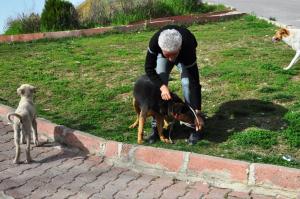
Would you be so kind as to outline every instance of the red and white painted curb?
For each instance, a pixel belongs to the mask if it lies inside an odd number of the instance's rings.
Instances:
[[[260,194],[268,194],[276,196],[278,194],[291,198],[296,198],[297,193],[300,194],[300,169],[296,169],[272,165],[251,163],[247,162],[203,155],[189,152],[179,151],[151,147],[140,145],[136,145],[107,140],[76,130],[52,123],[49,121],[38,117],[38,130],[39,134],[45,136],[49,139],[65,144],[69,146],[78,148],[93,155],[104,156],[106,161],[117,166],[126,167],[136,171],[159,175],[168,175],[182,180],[199,181],[206,182],[214,186],[225,188],[230,188],[236,190],[250,191]],[[5,121],[6,114],[15,110],[5,105],[0,105],[0,117]]]

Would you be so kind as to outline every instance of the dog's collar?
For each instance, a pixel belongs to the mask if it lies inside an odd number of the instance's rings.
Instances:
[[[190,128],[191,128],[195,129],[195,125],[194,124],[190,124],[182,121],[180,121],[181,126],[182,124]]]

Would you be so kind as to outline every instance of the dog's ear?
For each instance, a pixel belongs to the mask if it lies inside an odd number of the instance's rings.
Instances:
[[[25,90],[24,89],[20,87],[20,88],[17,89],[17,94],[21,96],[22,95],[24,95]]]
[[[173,102],[178,103],[179,103],[183,102],[181,98],[177,95],[175,93],[171,93],[171,97]]]
[[[158,103],[159,109],[160,114],[166,115],[168,112],[168,101],[162,100]]]
[[[280,34],[283,36],[288,36],[289,34],[289,30],[285,28],[281,28],[280,30]]]
[[[184,114],[188,112],[189,110],[189,108],[185,105],[183,105],[181,109],[181,114]]]
[[[33,93],[36,93],[37,92],[37,88],[33,86],[32,85],[31,89]]]
[[[188,112],[189,110],[187,106],[185,104],[181,103],[174,103],[173,108],[173,114],[184,114]]]

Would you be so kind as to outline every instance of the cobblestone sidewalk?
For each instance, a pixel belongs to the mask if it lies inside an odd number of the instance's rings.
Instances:
[[[153,176],[141,173],[134,172],[130,170],[109,165],[105,163],[103,157],[88,156],[77,150],[63,147],[56,143],[46,143],[39,147],[32,147],[31,152],[34,162],[30,164],[21,164],[17,165],[12,163],[15,153],[12,128],[4,122],[0,121],[0,199],[5,198],[22,198],[35,199],[46,198],[61,199],[65,198],[74,199],[99,199],[108,199],[112,198],[123,199],[127,198],[130,199],[137,198],[146,199],[150,198],[173,199],[177,198],[182,199],[195,199],[199,198],[212,199],[226,198],[233,199],[249,198],[258,199],[262,199],[275,198],[268,196],[251,194],[253,193],[238,192],[228,189],[223,189],[210,186],[207,184],[198,182],[194,183],[181,181],[166,177]],[[21,156],[21,160],[24,160],[24,146],[22,146]]]

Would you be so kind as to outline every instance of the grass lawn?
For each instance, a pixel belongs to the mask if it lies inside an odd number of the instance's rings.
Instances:
[[[197,52],[201,78],[203,102],[203,110],[208,116],[203,134],[203,139],[194,146],[188,146],[184,139],[188,134],[189,129],[177,125],[175,144],[169,145],[158,142],[151,146],[181,150],[253,162],[262,162],[300,168],[300,63],[296,64],[292,70],[286,71],[281,69],[288,64],[294,55],[294,50],[282,43],[272,44],[271,38],[277,28],[252,16],[247,16],[236,20],[189,27],[198,40]],[[77,38],[47,41],[47,40],[28,43],[0,44],[0,103],[16,107],[19,100],[15,90],[23,83],[29,83],[39,87],[36,99],[39,117],[43,117],[56,123],[87,132],[108,139],[135,144],[137,140],[137,130],[127,128],[134,121],[136,116],[132,107],[132,90],[134,81],[144,72],[143,66],[149,39],[154,34],[153,29],[143,32],[120,34],[107,34],[93,37]],[[181,95],[181,88],[178,71],[174,68],[171,75],[170,88]],[[290,162],[283,159],[282,155],[289,155],[294,159]],[[146,134],[150,132],[150,118],[147,123]]]

